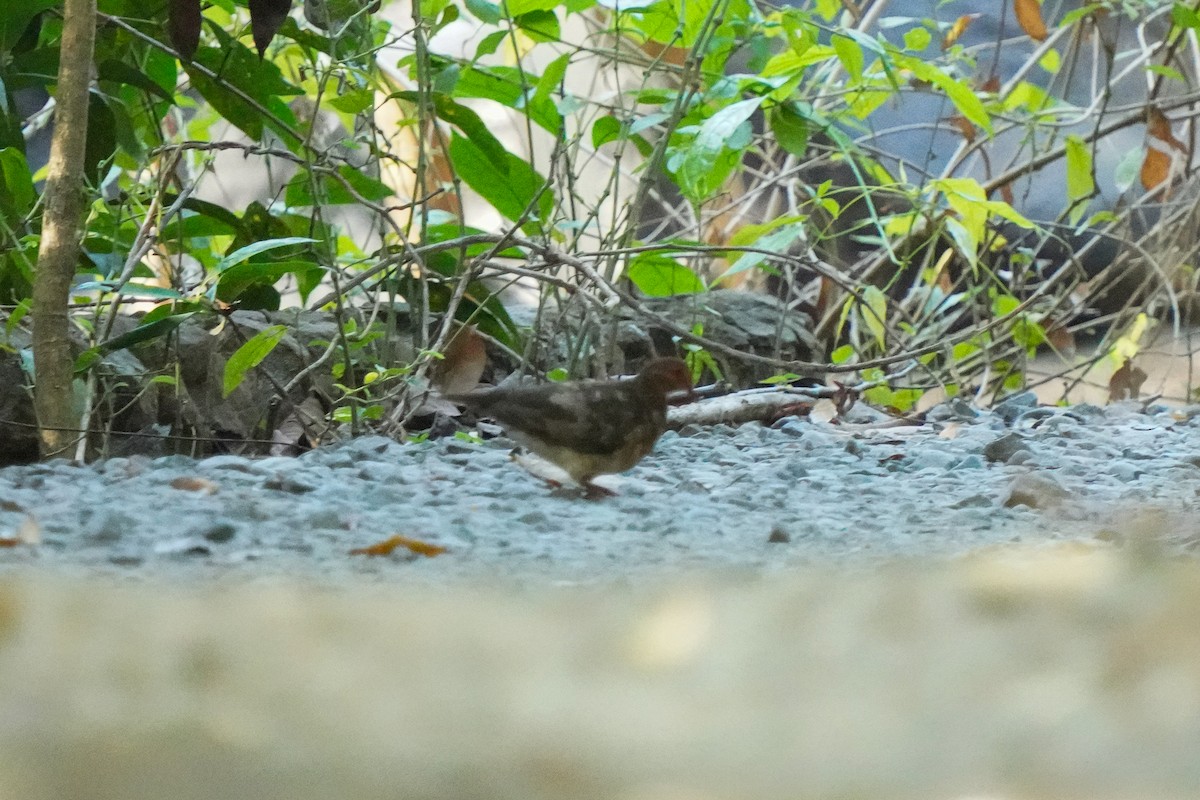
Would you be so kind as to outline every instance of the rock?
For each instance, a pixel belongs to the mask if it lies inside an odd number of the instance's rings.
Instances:
[[[1028,452],[1032,450],[1024,437],[1016,433],[1008,433],[988,443],[984,448],[983,454],[988,461],[994,463],[1008,463],[1017,452],[1024,451]]]
[[[1061,504],[1071,493],[1049,474],[1038,472],[1019,474],[1013,481],[1003,505],[1009,508],[1024,505],[1034,509],[1042,509],[1051,508]]]
[[[1010,425],[1021,415],[1038,405],[1037,395],[1031,391],[1025,391],[1007,397],[993,407],[992,411],[1003,419],[1005,423]]]

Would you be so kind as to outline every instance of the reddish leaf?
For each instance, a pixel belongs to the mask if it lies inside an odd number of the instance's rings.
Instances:
[[[447,548],[399,535],[395,535],[387,539],[364,548],[357,548],[349,551],[351,555],[381,556],[390,554],[400,547],[406,548],[412,553],[429,557],[437,556],[447,552]]]
[[[1014,0],[1014,8],[1017,21],[1024,32],[1031,38],[1037,41],[1043,41],[1047,38],[1048,34],[1042,15],[1039,0]]]
[[[260,57],[264,54],[265,50],[287,17],[291,6],[291,0],[249,0],[249,6],[253,39]]]
[[[169,485],[176,490],[196,492],[211,495],[218,492],[218,488],[217,484],[210,480],[204,478],[194,477],[179,477],[172,480]]]
[[[168,27],[171,41],[181,58],[191,59],[198,47],[201,29],[201,0],[170,0]]]

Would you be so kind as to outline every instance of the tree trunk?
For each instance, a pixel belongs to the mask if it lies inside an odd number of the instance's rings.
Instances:
[[[43,458],[66,454],[80,435],[72,401],[73,358],[71,353],[67,307],[71,282],[75,274],[80,242],[81,217],[84,209],[84,179],[88,110],[88,97],[95,38],[96,0],[66,0],[52,142],[44,200],[42,234],[32,293],[35,405]]]

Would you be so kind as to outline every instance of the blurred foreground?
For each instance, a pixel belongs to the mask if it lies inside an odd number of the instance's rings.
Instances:
[[[664,580],[662,586],[517,589],[494,587],[316,589],[300,584],[131,585],[26,574],[0,588],[0,799],[59,800],[66,798],[354,798],[720,800],[736,798],[1194,798],[1200,775],[1200,564],[1080,544],[1029,550],[994,550],[931,566],[902,562],[876,570],[815,569],[750,579],[727,575]]]

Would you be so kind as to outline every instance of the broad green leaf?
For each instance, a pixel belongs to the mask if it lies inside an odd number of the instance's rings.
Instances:
[[[375,93],[370,87],[351,91],[334,97],[329,100],[329,104],[338,111],[349,114],[357,114],[365,111],[373,106],[375,98]]]
[[[8,53],[18,42],[35,16],[60,4],[60,0],[0,0],[0,53]]]
[[[789,153],[801,158],[807,157],[807,148],[809,132],[809,121],[797,111],[792,104],[785,104],[772,108],[768,116],[768,120],[772,133],[779,144]]]
[[[932,37],[928,29],[921,27],[914,27],[907,31],[904,35],[905,48],[912,51],[917,52],[925,50],[930,44]]]
[[[185,64],[192,86],[226,119],[256,141],[262,140],[264,124],[286,137],[288,132],[272,119],[276,118],[293,129],[296,123],[294,114],[280,96],[303,94],[303,90],[287,82],[277,66],[271,60],[265,60],[218,28],[214,28],[221,47],[198,47],[192,62]],[[272,117],[267,117],[238,94],[230,90],[231,85],[271,113]],[[216,81],[194,65],[198,65],[217,75]]]
[[[337,172],[354,191],[352,192],[341,182],[324,173],[311,173],[307,170],[300,170],[287,185],[285,193],[285,203],[291,207],[306,207],[320,205],[346,205],[360,203],[360,197],[370,202],[377,202],[393,195],[392,189],[376,179],[349,165],[338,166]],[[317,190],[314,194],[314,180]]]
[[[886,349],[887,296],[875,285],[866,285],[862,291],[862,297],[865,305],[859,309],[860,316],[864,324],[874,337],[881,351]]]
[[[802,224],[792,223],[783,226],[756,239],[752,243],[757,250],[764,250],[773,253],[785,253],[805,234]],[[716,280],[721,281],[745,271],[759,266],[768,260],[769,255],[761,252],[745,252]]]
[[[262,330],[235,351],[230,357],[225,366],[223,384],[223,397],[228,397],[243,381],[247,372],[260,364],[273,351],[288,330],[284,325],[273,325]]]
[[[835,34],[831,39],[831,44],[839,59],[849,76],[856,81],[861,80],[864,63],[864,59],[861,48],[848,37]]]
[[[465,0],[465,6],[468,11],[478,19],[486,24],[493,25],[499,23],[502,17],[500,6],[487,0]]]
[[[599,118],[593,123],[592,131],[591,135],[592,139],[592,146],[597,149],[605,144],[616,140],[620,138],[622,124],[612,115],[607,115]]]
[[[935,65],[913,57],[906,57],[903,61],[904,66],[909,67],[918,79],[923,80],[942,90],[961,114],[990,135],[993,130],[991,118],[983,104],[969,84],[964,81],[954,79]]]
[[[172,94],[165,90],[147,74],[128,64],[109,58],[97,67],[97,78],[102,81],[110,81],[137,87],[156,97],[169,103],[173,103],[174,99]]]
[[[217,298],[225,302],[234,302],[248,289],[256,284],[271,285],[287,274],[300,274],[315,270],[322,275],[325,271],[312,261],[296,260],[268,262],[249,261],[232,266],[220,274],[217,285]]]
[[[154,319],[148,322],[144,321],[136,328],[131,331],[102,343],[99,347],[104,352],[109,352],[124,349],[144,341],[161,337],[172,331],[197,312],[186,312]]]
[[[543,178],[525,161],[510,153],[506,153],[506,161],[499,164],[494,162],[470,140],[455,133],[452,138],[449,150],[450,159],[459,177],[510,221],[518,221],[537,199],[529,219],[537,221],[547,221],[551,218],[554,206],[554,196]]]
[[[30,171],[25,157],[18,149],[10,147],[0,150],[0,210],[11,225],[16,226],[21,218],[31,210],[36,199],[36,195]]]
[[[531,12],[552,10],[560,5],[561,0],[505,0],[503,7],[507,15],[511,18],[515,18]]]
[[[740,131],[745,125],[748,129],[748,119],[766,98],[758,97],[734,103],[720,110],[703,122],[693,140],[676,148],[668,164],[682,192],[694,205],[699,205],[716,191],[741,161]]]
[[[316,242],[313,238],[301,237],[286,237],[282,238],[260,241],[240,248],[226,255],[219,261],[214,269],[218,273],[244,262],[256,255],[271,250],[289,246]]]
[[[704,283],[692,270],[669,257],[659,254],[649,253],[640,255],[633,259],[627,271],[627,276],[645,295],[656,297],[698,293],[706,290]]]
[[[535,10],[520,15],[514,18],[515,24],[532,40],[536,42],[555,42],[561,39],[561,31],[557,15],[551,10]]]

